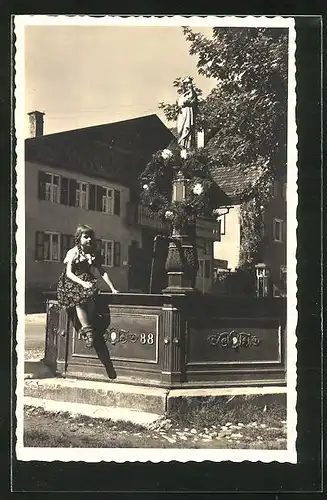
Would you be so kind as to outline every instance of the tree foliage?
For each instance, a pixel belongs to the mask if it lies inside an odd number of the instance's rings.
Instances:
[[[263,214],[271,198],[273,180],[285,172],[286,162],[287,95],[288,43],[287,30],[276,28],[250,28],[214,27],[211,39],[188,28],[183,28],[186,39],[190,44],[190,54],[198,57],[197,67],[199,74],[216,79],[217,84],[205,99],[200,100],[198,120],[198,128],[205,128],[207,140],[205,149],[211,164],[242,171],[248,180],[238,194],[242,200],[241,211],[242,242],[241,259],[242,263],[251,263],[258,257],[261,241],[260,233]],[[178,112],[177,104],[160,104],[168,120],[175,120]],[[179,91],[181,79],[176,79],[174,85]]]
[[[198,56],[197,68],[200,74],[217,79],[217,85],[201,105],[201,123],[208,132],[209,140],[207,146],[212,157],[220,164],[234,167],[239,166],[245,171],[250,167],[257,165],[259,169],[274,170],[283,162],[285,167],[286,119],[287,85],[287,30],[272,28],[222,28],[213,28],[213,39],[209,39],[184,27],[184,34],[191,44],[190,53]]]

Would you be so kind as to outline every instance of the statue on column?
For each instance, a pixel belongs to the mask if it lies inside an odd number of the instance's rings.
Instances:
[[[178,143],[182,148],[189,149],[196,146],[196,140],[195,127],[197,107],[198,103],[197,99],[197,95],[193,86],[193,80],[191,77],[187,77],[182,80],[183,93],[178,100],[178,105],[180,109],[177,119],[177,123]]]

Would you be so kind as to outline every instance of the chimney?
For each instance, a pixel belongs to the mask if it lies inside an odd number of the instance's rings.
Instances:
[[[45,113],[38,111],[28,112],[29,118],[29,137],[31,138],[43,136],[44,130],[44,119],[43,117]]]

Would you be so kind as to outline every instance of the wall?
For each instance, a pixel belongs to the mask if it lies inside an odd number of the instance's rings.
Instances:
[[[264,219],[264,244],[261,259],[270,268],[270,281],[271,285],[281,286],[280,271],[281,266],[286,266],[286,236],[287,232],[286,219],[286,200],[283,191],[283,179],[276,184],[274,196],[268,206]],[[225,217],[225,223],[223,229],[223,234],[221,234],[221,242],[214,242],[214,258],[228,261],[227,268],[234,270],[239,264],[240,242],[240,206],[236,204]],[[273,218],[284,220],[283,238],[283,242],[274,241],[273,234]]]
[[[198,238],[197,243],[197,250],[199,262],[199,267],[196,280],[196,287],[200,292],[207,293],[211,290],[213,279],[213,264],[212,260],[213,244],[210,239],[202,238]],[[209,277],[205,270],[205,262],[206,260],[209,272]],[[200,263],[203,262],[203,264]]]
[[[214,242],[214,259],[226,260],[228,263],[226,268],[233,270],[239,265],[240,241],[240,205],[235,205],[230,210],[228,214],[224,215],[224,223],[222,223],[222,228],[221,241]]]
[[[266,243],[263,250],[263,261],[266,263],[270,270],[271,283],[280,286],[280,267],[286,265],[286,236],[287,232],[286,219],[286,201],[283,195],[282,187],[283,183],[278,181],[277,187],[275,195],[268,206],[265,216],[264,239]],[[280,219],[284,221],[283,242],[273,241],[273,219],[275,218]]]
[[[26,219],[25,235],[26,255],[25,283],[29,286],[39,286],[46,287],[50,285],[55,285],[62,268],[62,262],[41,262],[35,261],[35,231],[51,230],[65,234],[74,234],[78,224],[88,224],[95,230],[96,238],[118,241],[121,243],[121,267],[107,268],[109,274],[117,288],[122,291],[127,291],[127,271],[128,247],[133,239],[141,242],[140,231],[125,224],[126,212],[126,204],[129,200],[129,189],[116,183],[110,183],[106,181],[96,180],[90,177],[58,168],[53,168],[38,164],[27,162],[25,173],[25,197]],[[58,204],[38,199],[38,170],[43,170],[48,172],[83,181],[115,188],[121,190],[121,216],[107,214]],[[100,288],[106,288],[104,282]]]

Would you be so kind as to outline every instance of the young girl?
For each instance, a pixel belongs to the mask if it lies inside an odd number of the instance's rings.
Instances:
[[[81,325],[80,333],[85,340],[87,348],[93,347],[94,333],[92,322],[95,306],[95,299],[98,293],[97,284],[97,279],[101,276],[113,293],[117,293],[107,273],[97,261],[94,254],[95,244],[95,237],[93,229],[86,225],[78,225],[75,235],[75,246],[68,251],[64,260],[65,268],[61,274],[58,282],[57,295],[59,305],[67,310],[75,308],[78,319]]]

